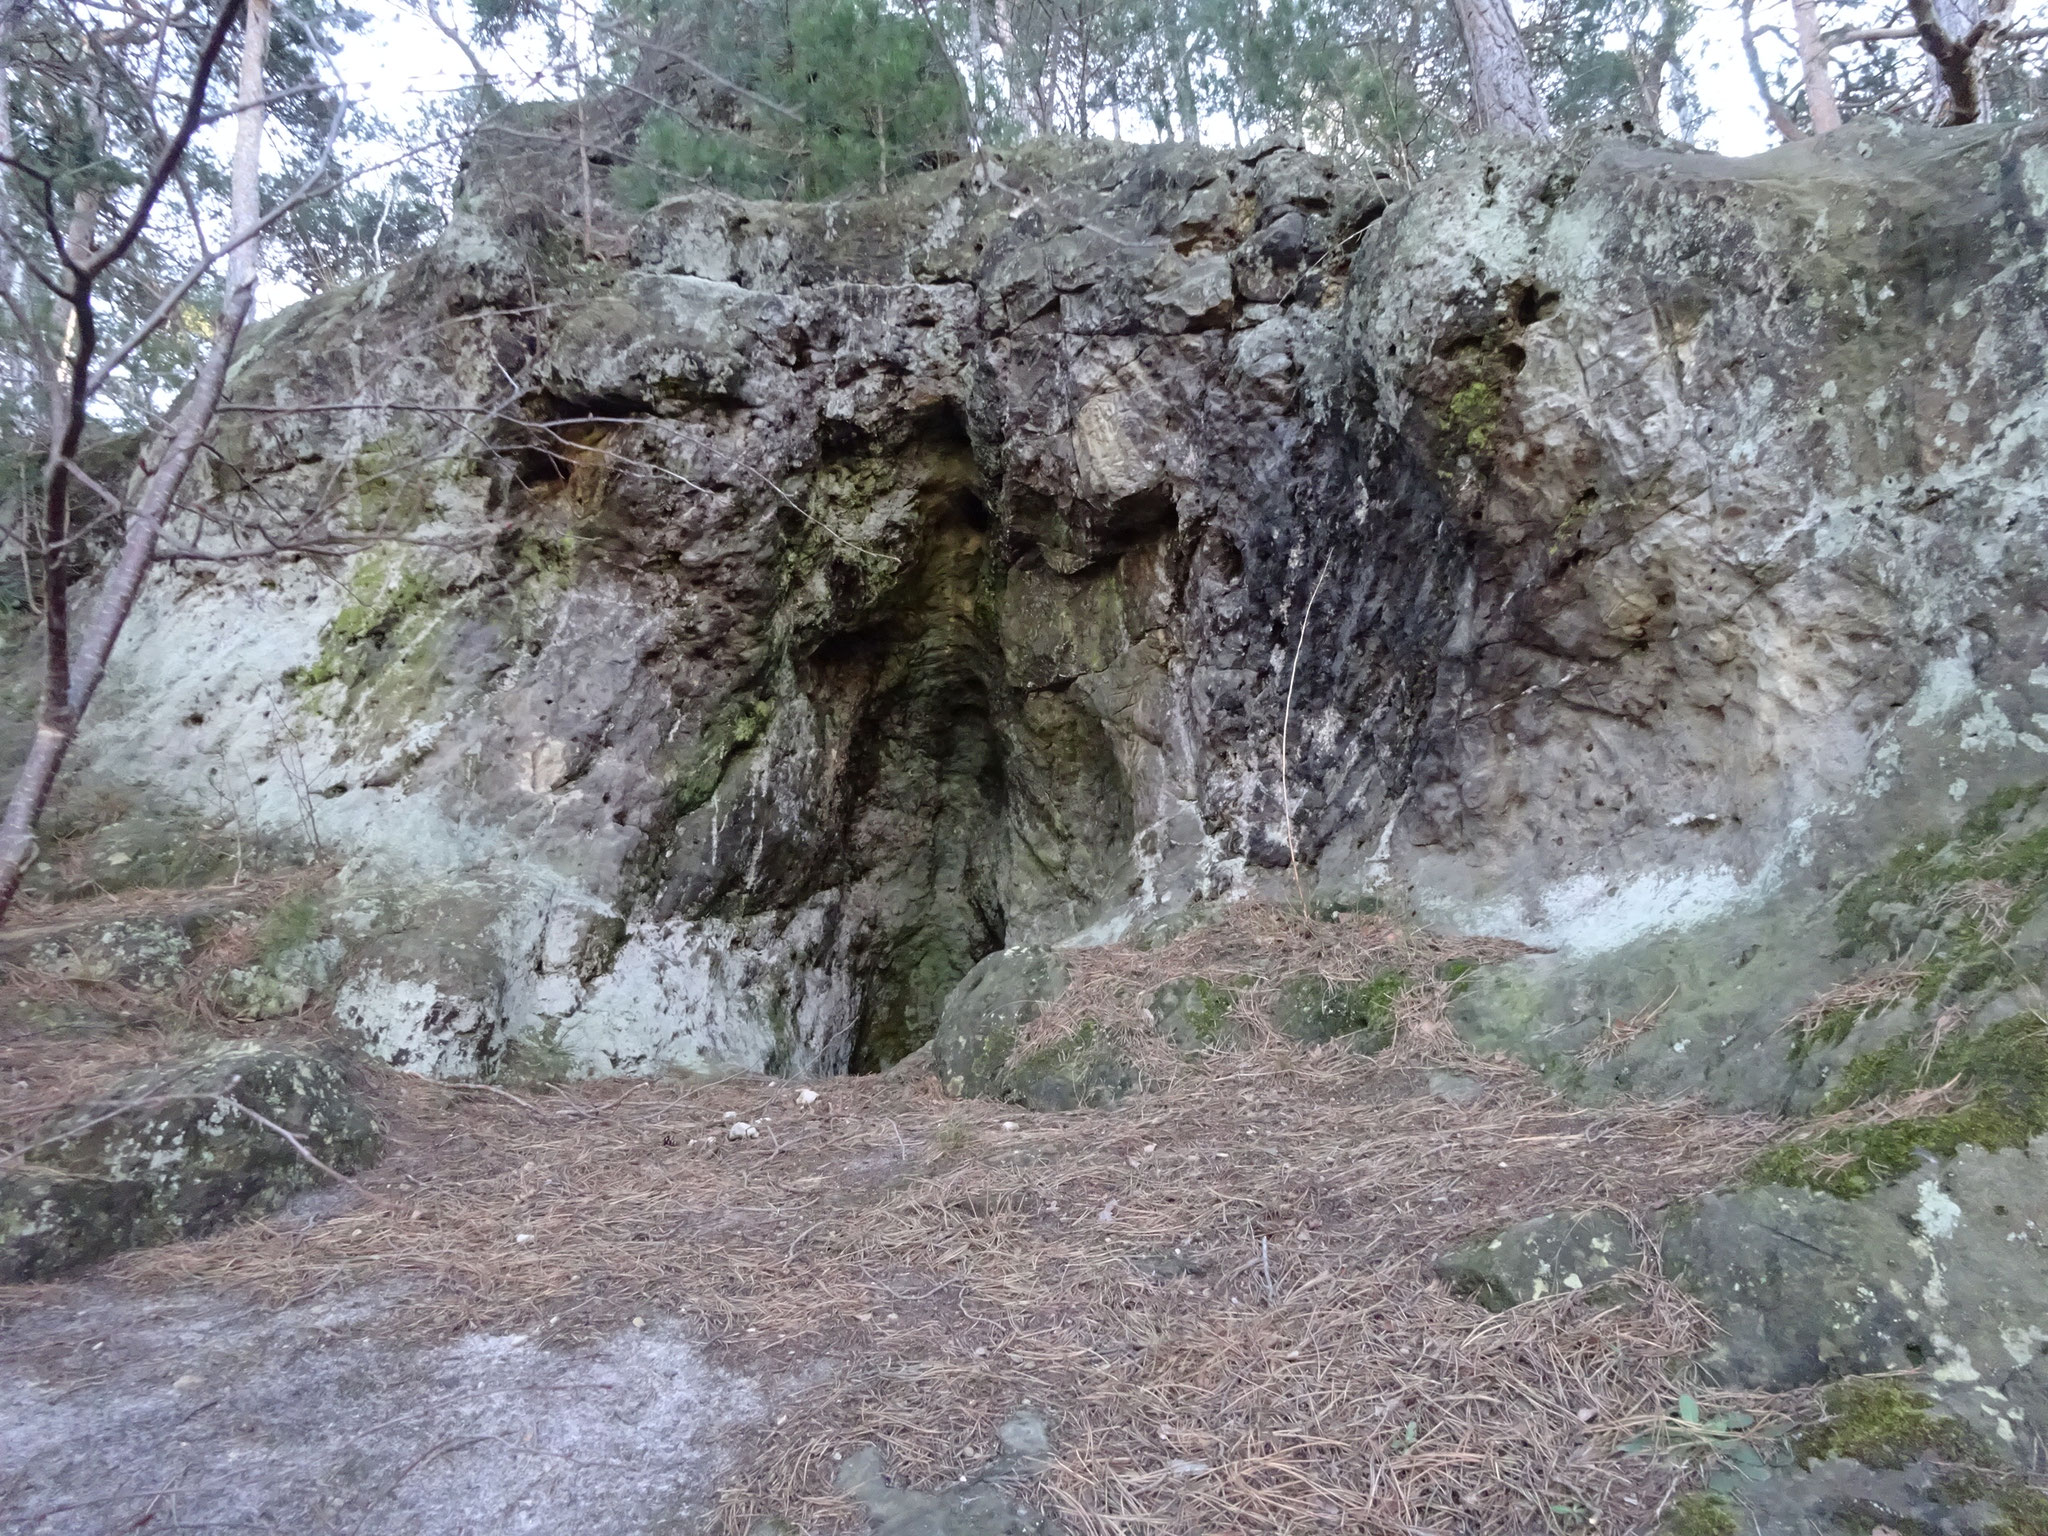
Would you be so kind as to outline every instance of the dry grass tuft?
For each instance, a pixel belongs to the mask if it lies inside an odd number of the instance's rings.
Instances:
[[[1580,1060],[1589,1065],[1596,1065],[1611,1060],[1635,1040],[1654,1029],[1664,1010],[1676,996],[1675,988],[1660,1003],[1617,1021],[1611,1021],[1605,1032],[1586,1046],[1580,1054]]]
[[[2002,881],[1987,879],[1972,879],[1959,882],[1944,891],[1934,909],[1934,916],[1959,915],[1974,922],[1982,939],[1995,944],[2006,938],[2013,931],[2009,911],[2023,893],[2019,888]]]

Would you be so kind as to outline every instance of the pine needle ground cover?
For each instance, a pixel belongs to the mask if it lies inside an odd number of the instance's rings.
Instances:
[[[1556,1209],[1603,1205],[1634,1214],[1729,1183],[1771,1135],[1771,1123],[1666,1104],[1575,1110],[1518,1067],[1463,1052],[1422,986],[1405,992],[1393,1045],[1369,1055],[1342,1040],[1310,1047],[1256,1029],[1242,1047],[1183,1056],[1116,1109],[1054,1114],[945,1098],[921,1071],[796,1083],[759,1077],[587,1083],[514,1092],[380,1074],[371,1090],[390,1137],[385,1160],[327,1205],[117,1261],[124,1283],[224,1290],[281,1304],[358,1292],[389,1298],[377,1327],[435,1339],[484,1328],[570,1343],[641,1324],[685,1327],[762,1384],[773,1426],[742,1446],[723,1493],[727,1529],[779,1515],[819,1530],[863,1526],[832,1475],[857,1446],[879,1446],[896,1482],[942,1487],[990,1460],[1002,1422],[1026,1406],[1050,1426],[1051,1456],[1019,1491],[1076,1532],[1346,1530],[1647,1530],[1697,1471],[1700,1442],[1686,1424],[1736,1407],[1689,1381],[1683,1362],[1709,1335],[1699,1310],[1652,1272],[1619,1290],[1565,1295],[1496,1315],[1445,1290],[1430,1267],[1437,1252],[1474,1233]],[[1270,938],[1270,974],[1288,971],[1289,926],[1248,908],[1242,931],[1192,939],[1239,976]],[[1357,929],[1353,942],[1401,949],[1409,975],[1442,961],[1428,942],[1384,924]],[[1087,961],[1094,1012],[1114,1015],[1113,948]],[[1462,1108],[1430,1093],[1431,1075],[1451,1069],[1480,1091]],[[1745,1397],[1760,1434],[1784,1417]],[[1131,953],[1134,978],[1160,966]]]

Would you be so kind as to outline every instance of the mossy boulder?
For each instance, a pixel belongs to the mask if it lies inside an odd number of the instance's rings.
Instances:
[[[1037,1110],[1064,1110],[1111,1107],[1142,1083],[1142,1075],[1127,1053],[1119,1049],[1097,1020],[1084,1018],[1066,1035],[1015,1060],[1005,1072],[1005,1097]]]
[[[327,925],[321,903],[309,892],[282,901],[258,925],[255,936],[256,953],[249,964],[220,972],[211,982],[215,1000],[237,1018],[254,1021],[287,1016],[301,1011],[332,984],[344,952],[340,940],[324,931]]]
[[[1768,1186],[1708,1196],[1659,1213],[1651,1228],[1663,1274],[1700,1301],[1717,1323],[1717,1335],[1699,1359],[1711,1379],[1730,1387],[1785,1390],[1868,1373],[1918,1372],[1937,1403],[2006,1457],[2029,1458],[2048,1413],[2048,1184],[2042,1175],[2048,1136],[2022,1148],[1965,1148],[1951,1159],[1923,1159],[1919,1174],[1852,1201],[1809,1189]],[[1596,1283],[1596,1276],[1637,1261],[1629,1229],[1611,1214],[1550,1215],[1471,1242],[1442,1256],[1438,1272],[1491,1307],[1510,1305]]]
[[[0,1280],[14,1282],[44,1278],[138,1245],[137,1236],[150,1226],[150,1191],[143,1182],[29,1167],[0,1174]]]
[[[56,981],[122,984],[149,992],[166,992],[179,984],[207,927],[219,914],[218,909],[207,907],[160,915],[74,918],[19,928],[0,936],[0,964],[14,965]]]
[[[320,1055],[240,1041],[121,1080],[100,1099],[81,1104],[28,1152],[31,1161],[0,1177],[0,1279],[38,1279],[116,1251],[203,1234],[244,1213],[266,1212],[325,1177],[278,1130],[286,1132],[314,1157],[342,1174],[366,1167],[380,1149],[381,1129],[336,1063]]]
[[[1950,1415],[1912,1383],[1895,1378],[1847,1380],[1828,1388],[1821,1399],[1825,1416],[1791,1436],[1792,1465],[1775,1468],[1771,1476],[1742,1486],[1739,1521],[1728,1503],[1722,1531],[1797,1536],[1813,1531],[1940,1533],[1944,1536],[2039,1536],[2048,1531],[2048,1494],[2012,1466],[2008,1457],[1967,1424]],[[1665,1535],[1694,1536],[1694,1528],[1670,1523]]]
[[[1314,974],[1295,976],[1283,984],[1273,1010],[1273,1022],[1283,1035],[1312,1045],[1342,1038],[1359,1050],[1373,1051],[1384,1048],[1394,1037],[1394,1002],[1409,983],[1407,977],[1399,971],[1386,971],[1362,982],[1341,983]]]
[[[1041,1110],[1065,1110],[1112,1105],[1140,1082],[1136,1068],[1094,1019],[1083,1019],[1058,1037],[1020,1053],[1026,1030],[1068,987],[1068,970],[1054,951],[1036,945],[1003,950],[980,961],[947,997],[933,1045],[933,1065],[947,1091],[955,1095],[997,1098]]]
[[[1154,1030],[1164,1038],[1188,1050],[1203,1050],[1243,1043],[1243,1031],[1233,1014],[1238,1000],[1234,992],[1204,977],[1188,976],[1167,983],[1151,992],[1146,1005]]]
[[[52,814],[46,831],[49,841],[24,882],[29,891],[67,899],[136,889],[193,888],[229,882],[242,870],[274,861],[279,851],[273,838],[234,833],[195,815],[113,813],[117,818],[100,823],[96,818],[110,813],[85,801]]]
[[[1055,952],[1043,946],[1018,946],[989,955],[975,965],[945,999],[932,1045],[934,1067],[947,1092],[962,1097],[1011,1097],[1013,1090],[1008,1068],[1021,1034],[1067,987],[1069,973]]]

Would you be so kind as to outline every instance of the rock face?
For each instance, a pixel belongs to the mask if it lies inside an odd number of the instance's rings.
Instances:
[[[1664,1272],[1708,1306],[1721,1329],[1701,1363],[1722,1384],[1780,1390],[1863,1373],[1920,1372],[1940,1403],[1987,1442],[2026,1462],[2038,1443],[2035,1426],[2048,1420],[2048,1188],[2042,1174],[2048,1136],[2030,1145],[1989,1152],[1973,1147],[1862,1199],[1846,1200],[1812,1190],[1765,1186],[1716,1196],[1667,1212],[1653,1235]],[[1497,1308],[1598,1284],[1639,1261],[1638,1236],[1609,1212],[1543,1216],[1443,1255],[1438,1270],[1453,1284]]]
[[[240,1042],[214,1049],[193,1060],[131,1076],[57,1126],[48,1140],[30,1149],[29,1165],[0,1174],[0,1281],[39,1279],[124,1249],[203,1234],[240,1214],[272,1211],[291,1194],[320,1180],[321,1176],[273,1126],[283,1127],[313,1156],[342,1173],[356,1172],[376,1155],[382,1132],[333,1064],[315,1055]]]
[[[784,208],[706,194],[595,221],[593,251],[517,133],[479,140],[459,217],[431,254],[281,316],[239,365],[217,501],[327,506],[374,541],[347,561],[186,569],[153,585],[122,647],[81,758],[85,779],[203,808],[226,781],[250,831],[339,852],[340,1009],[376,1051],[424,1070],[474,1074],[523,1049],[588,1073],[722,1062],[797,1072],[883,1065],[932,1035],[945,993],[992,950],[1114,930],[1148,910],[1305,880],[1332,894],[1378,889],[1455,925],[1564,947],[1560,965],[1692,933],[1716,975],[1820,906],[1846,870],[2045,768],[2042,273],[2048,146],[2037,128],[1858,130],[1741,162],[1611,140],[1581,151],[1481,153],[1399,202],[1298,149],[1044,148],[931,174],[890,200]],[[1814,990],[1805,942],[1770,996]]]

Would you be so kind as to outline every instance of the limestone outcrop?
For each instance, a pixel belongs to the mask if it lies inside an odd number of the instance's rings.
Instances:
[[[1283,144],[1243,151],[1046,145],[929,174],[888,199],[787,208],[706,193],[582,222],[549,197],[531,137],[478,141],[457,220],[429,254],[280,316],[240,363],[211,504],[225,514],[322,505],[361,536],[359,553],[168,570],[135,616],[81,751],[81,782],[320,849],[344,865],[326,916],[342,1017],[386,1058],[438,1073],[482,1073],[521,1053],[578,1073],[723,1063],[801,1072],[885,1065],[932,1035],[947,991],[993,950],[1102,934],[1188,901],[1307,886],[1326,898],[1375,894],[1443,925],[1546,946],[1474,1029],[1520,1042],[1549,1003],[1669,966],[1761,980],[1743,1007],[1771,1022],[1848,970],[1818,933],[1849,876],[2048,768],[2041,290],[2048,142],[2035,127],[1914,132],[1879,125],[1740,162],[1612,137],[1567,150],[1478,151],[1411,196]]]

